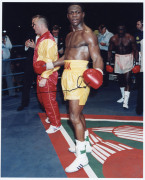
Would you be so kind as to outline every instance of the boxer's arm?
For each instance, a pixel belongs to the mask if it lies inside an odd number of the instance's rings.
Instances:
[[[64,54],[63,56],[53,63],[54,67],[59,66],[63,66],[64,64]]]
[[[112,57],[112,52],[114,48],[114,44],[113,39],[112,37],[109,42],[108,53],[108,59],[109,65],[111,65]]]
[[[98,45],[98,41],[97,38],[94,33],[88,32],[87,32],[84,38],[85,38],[85,41],[88,45],[90,55],[93,62],[93,69],[94,67],[93,72],[91,69],[87,69],[90,71],[85,71],[85,73],[83,75],[84,78],[86,83],[90,85],[92,87],[96,89],[97,89],[102,85],[103,79],[103,62],[102,58],[100,54],[100,50]],[[86,72],[86,77],[85,75]],[[91,80],[90,78],[91,76]]]
[[[52,63],[46,63],[46,68],[47,70],[47,66],[51,66],[52,68],[51,69],[55,67],[58,67],[64,65],[64,57],[63,55],[60,59]],[[46,83],[46,79],[48,77],[44,76],[44,73],[42,73],[41,77],[42,77],[45,79],[41,79],[40,83],[39,81],[39,86],[42,87],[44,87]],[[44,77],[45,77],[45,78],[44,78]]]
[[[100,48],[99,50],[98,40],[94,33],[90,32],[86,32],[84,37],[86,42],[87,42],[89,50],[90,55],[93,62],[93,68],[96,68],[94,69],[98,68],[102,70],[103,70],[103,62],[102,58],[100,54]]]
[[[46,60],[45,70],[41,75],[42,78],[44,78],[48,79],[50,75],[51,74],[55,71],[57,71],[64,62],[64,58],[62,57],[58,60],[57,61],[58,57],[58,52],[57,45],[54,41],[50,40],[45,40],[44,46],[43,47],[47,46],[46,47],[46,52],[48,53],[44,54],[43,58],[44,57],[45,59],[43,60],[47,59],[52,61],[47,62]]]
[[[136,42],[134,37],[132,35],[131,37],[132,47],[133,55],[135,60],[135,64],[132,70],[133,73],[139,73],[140,71],[139,58],[139,51],[138,53]]]
[[[132,43],[132,50],[135,61],[135,62],[139,63],[139,51],[138,53],[136,42],[134,37],[132,35],[130,39]]]
[[[58,59],[58,60],[54,62],[50,62],[46,63],[46,68],[47,70],[52,69],[55,67],[64,65],[64,56],[62,56],[62,57]]]

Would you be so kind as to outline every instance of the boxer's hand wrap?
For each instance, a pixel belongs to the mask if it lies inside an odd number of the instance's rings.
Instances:
[[[135,64],[135,66],[140,65],[139,61],[136,61]]]
[[[46,62],[46,70],[53,69],[54,67],[54,66],[52,62],[48,62],[47,64]]]
[[[100,68],[96,68],[96,69],[91,68],[86,70],[85,70],[83,74],[84,80],[86,83],[87,84],[95,89],[97,89],[102,85],[103,81],[103,72]]]
[[[99,68],[94,68],[97,70],[101,72],[103,76],[103,71]]]

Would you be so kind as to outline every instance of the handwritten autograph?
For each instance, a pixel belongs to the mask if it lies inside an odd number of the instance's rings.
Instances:
[[[69,90],[61,90],[64,91],[70,92],[80,88],[87,88],[89,84],[90,83],[86,84],[86,86],[81,86],[81,85],[83,81],[82,79],[79,84],[79,78],[82,78],[82,76],[79,76],[77,80],[77,87],[73,89]],[[47,93],[56,92],[61,92],[57,90],[58,91],[53,91],[41,92],[37,94],[43,93]]]

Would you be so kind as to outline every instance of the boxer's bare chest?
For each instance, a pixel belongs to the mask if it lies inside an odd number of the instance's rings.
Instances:
[[[88,60],[89,59],[89,55],[88,44],[87,44],[84,36],[85,36],[83,31],[75,31],[77,32],[72,32],[67,36],[66,41],[65,55],[65,59],[72,60],[79,60],[77,59],[82,60],[80,59],[84,60]]]
[[[130,38],[128,37],[121,37],[119,38],[120,37],[116,38],[115,42],[114,43],[116,51],[121,54],[124,53],[122,54],[130,52],[132,50]]]
[[[69,48],[78,48],[84,46],[86,46],[86,43],[84,38],[83,31],[78,31],[70,33],[66,40],[66,47]]]
[[[123,37],[121,38],[117,38],[115,42],[116,47],[117,46],[120,46],[125,47],[130,46],[130,42],[131,43],[129,38],[127,37]]]

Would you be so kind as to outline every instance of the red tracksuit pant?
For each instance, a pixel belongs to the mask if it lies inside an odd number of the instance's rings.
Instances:
[[[57,127],[61,125],[60,115],[57,101],[56,100],[56,94],[57,86],[56,88],[58,78],[58,74],[57,72],[53,72],[53,74],[49,76],[49,79],[47,81],[45,86],[43,87],[39,87],[39,81],[42,79],[40,75],[37,76],[37,94],[39,102],[44,106],[45,110],[51,124],[52,125]]]

